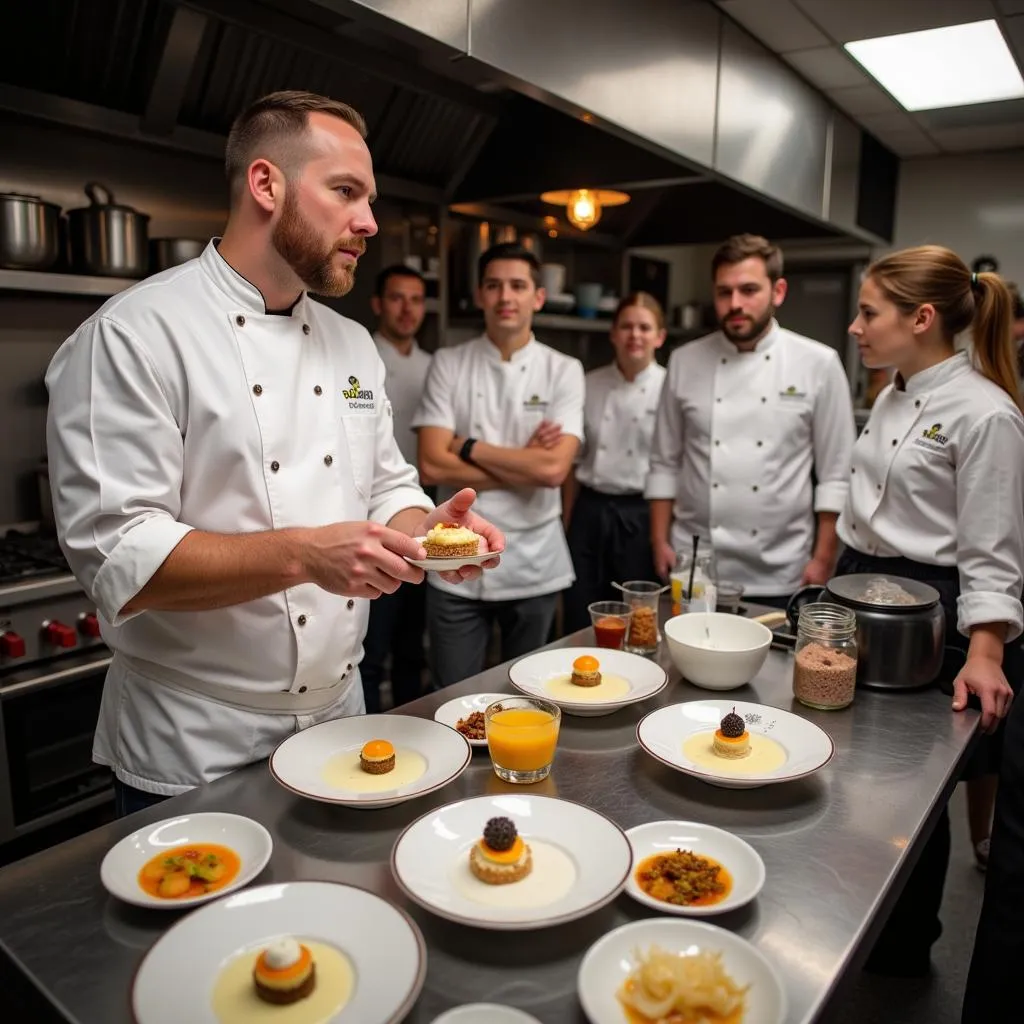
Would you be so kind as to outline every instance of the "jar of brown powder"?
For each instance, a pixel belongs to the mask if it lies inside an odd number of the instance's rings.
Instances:
[[[804,605],[800,610],[795,651],[793,683],[794,695],[801,703],[816,709],[831,710],[848,706],[854,699],[857,667],[856,618],[854,611],[831,603],[821,602]]]

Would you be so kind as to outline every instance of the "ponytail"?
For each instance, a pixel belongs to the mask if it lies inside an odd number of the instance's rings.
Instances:
[[[1008,287],[999,275],[991,272],[983,272],[972,276],[972,288],[975,299],[975,309],[972,330],[974,357],[977,368],[983,375],[1003,389],[1024,413],[1024,407],[1017,375],[1017,363],[1012,342],[1012,323],[1013,301]]]

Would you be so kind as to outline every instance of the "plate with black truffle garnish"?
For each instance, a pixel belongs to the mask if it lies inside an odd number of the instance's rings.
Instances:
[[[631,846],[622,830],[606,817],[582,805],[548,797],[515,794],[476,797],[434,809],[408,826],[395,843],[391,858],[392,873],[407,896],[435,914],[456,922],[494,930],[522,930],[551,926],[583,917],[612,901],[626,883],[632,864]]]

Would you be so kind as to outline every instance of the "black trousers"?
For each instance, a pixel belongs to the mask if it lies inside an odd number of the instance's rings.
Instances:
[[[657,581],[649,536],[649,505],[642,495],[607,495],[581,485],[573,511],[567,537],[577,579],[564,598],[564,631],[568,633],[591,626],[588,605],[596,601],[621,599],[621,593],[612,588],[611,583],[633,580]]]
[[[380,686],[384,678],[387,656],[391,655],[391,678],[394,707],[416,700],[423,692],[423,672],[426,664],[423,641],[426,621],[426,582],[419,585],[403,584],[394,594],[383,594],[371,603],[367,633],[364,639],[364,657],[359,666],[367,714],[379,713],[381,709]]]

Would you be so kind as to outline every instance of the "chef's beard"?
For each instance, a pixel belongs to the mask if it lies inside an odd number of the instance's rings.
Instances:
[[[347,294],[354,285],[355,265],[337,268],[334,262],[335,253],[341,248],[351,249],[361,254],[365,251],[365,240],[359,237],[343,238],[331,243],[326,243],[299,210],[295,192],[286,192],[282,214],[272,234],[272,244],[279,254],[284,259],[310,292],[327,297],[341,297]]]
[[[776,311],[774,306],[769,306],[763,317],[749,321],[745,321],[741,328],[732,327],[726,319],[720,320],[720,327],[726,338],[734,343],[741,343],[750,341],[755,338],[759,338],[768,328]]]

